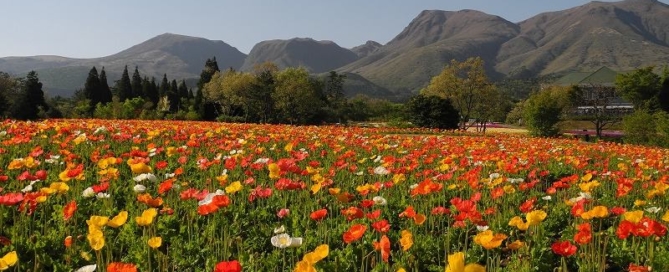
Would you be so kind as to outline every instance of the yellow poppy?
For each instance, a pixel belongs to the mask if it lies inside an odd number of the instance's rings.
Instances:
[[[526,218],[528,226],[534,226],[539,224],[543,221],[544,221],[547,215],[543,210],[535,210],[526,214]]]
[[[0,259],[0,271],[5,270],[6,270],[10,267],[15,265],[18,261],[18,257],[16,251],[13,251],[8,253],[1,258]]]
[[[130,164],[131,170],[133,174],[141,174],[150,173],[152,170],[152,168],[144,163],[143,162],[139,162],[141,163]]]
[[[86,221],[89,226],[94,226],[100,228],[106,225],[109,219],[107,216],[91,216],[89,220]]]
[[[156,248],[160,247],[162,244],[162,238],[160,237],[153,237],[148,240],[148,244],[150,247],[155,249]]]
[[[402,230],[401,234],[400,243],[403,251],[406,251],[412,247],[413,243],[413,237],[412,233],[407,230]]]
[[[661,220],[666,221],[664,222],[669,222],[669,210],[662,216]]]
[[[136,223],[140,226],[147,226],[152,224],[154,219],[157,214],[157,210],[153,208],[152,208],[145,210],[140,217],[135,217]]]
[[[638,210],[634,211],[631,211],[623,213],[623,220],[625,220],[631,222],[635,224],[639,223],[643,216],[644,211]]]
[[[478,264],[469,264],[465,265],[465,254],[462,252],[456,252],[456,253],[448,255],[448,263],[445,272],[485,272],[485,267]]]
[[[523,231],[527,230],[529,228],[529,224],[524,222],[519,216],[515,216],[510,220],[508,224],[509,226],[513,226]]]
[[[107,222],[107,226],[114,227],[112,228],[117,228],[121,226],[126,223],[128,216],[128,212],[126,211],[120,211],[118,215],[114,217],[110,220]]]
[[[503,240],[507,238],[507,236],[501,233],[495,234],[490,230],[486,230],[477,234],[474,238],[474,242],[480,245],[486,249],[491,249],[496,248],[500,246]]]
[[[226,193],[231,194],[232,194],[241,190],[243,187],[241,183],[242,182],[236,181],[234,182],[233,182],[225,188]]]

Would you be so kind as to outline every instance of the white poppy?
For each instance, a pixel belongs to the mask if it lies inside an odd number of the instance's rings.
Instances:
[[[390,171],[388,170],[383,166],[379,166],[375,168],[374,169],[374,173],[378,175],[386,175],[390,174]]]
[[[271,240],[271,244],[276,247],[279,248],[283,248],[281,249],[288,247],[292,244],[292,240],[290,236],[288,234],[284,233],[272,237]]]
[[[658,207],[650,207],[648,208],[647,208],[644,210],[650,213],[657,213],[662,209]]]
[[[157,177],[153,174],[149,173],[143,173],[133,178],[134,181],[139,182],[146,180],[148,180],[152,182],[156,182],[157,181]]]
[[[282,225],[279,227],[274,229],[274,234],[278,234],[285,233],[286,231],[285,227],[286,226]]]
[[[303,238],[299,237],[293,237],[291,238],[291,242],[289,246],[289,247],[293,248],[301,246],[303,242]]]
[[[95,193],[92,187],[88,187],[82,192],[82,196],[85,198],[90,198],[95,196]]]
[[[133,187],[133,191],[136,193],[144,193],[146,190],[146,186],[139,184],[138,184]]]
[[[96,270],[97,266],[96,264],[91,264],[93,265],[87,265],[80,268],[74,271],[77,272],[92,272]]]
[[[31,192],[33,190],[33,186],[32,185],[28,185],[22,189],[21,192],[25,193],[27,192]]]
[[[489,226],[481,226],[477,225],[477,227],[476,225],[477,231],[481,232],[485,231],[489,229]]]
[[[383,206],[387,205],[387,200],[381,196],[376,196],[372,198],[374,199],[373,200],[376,205],[379,205]]]
[[[260,158],[258,159],[253,163],[258,164],[266,164],[268,163],[270,159],[268,158]]]
[[[548,201],[552,200],[552,197],[550,196],[545,196],[543,197],[542,198],[542,199]]]
[[[105,199],[110,198],[110,194],[101,192],[99,192],[96,196],[97,199]]]

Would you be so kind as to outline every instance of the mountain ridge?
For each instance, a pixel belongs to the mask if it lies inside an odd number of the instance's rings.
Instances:
[[[641,66],[669,64],[669,5],[656,0],[625,0],[616,2],[595,1],[568,9],[540,13],[515,24],[499,16],[469,9],[457,11],[423,10],[386,45],[371,41],[349,49],[344,48],[331,41],[318,41],[311,38],[299,38],[261,41],[246,55],[225,42],[169,33],[159,35],[139,44],[105,57],[89,59],[77,59],[50,55],[0,58],[0,71],[19,73],[37,69],[46,88],[65,87],[72,89],[82,85],[89,68],[105,66],[111,82],[120,75],[123,66],[138,66],[142,75],[157,76],[167,73],[169,78],[192,78],[198,76],[205,59],[216,55],[220,69],[231,68],[249,71],[257,64],[267,61],[275,62],[279,67],[303,67],[316,75],[333,70],[350,75],[357,81],[357,89],[368,88],[379,94],[385,94],[386,90],[404,95],[419,91],[453,59],[461,61],[469,57],[478,56],[484,58],[486,72],[495,81],[506,77],[525,78],[564,74],[572,71],[593,70],[603,66],[620,71],[629,71]]]

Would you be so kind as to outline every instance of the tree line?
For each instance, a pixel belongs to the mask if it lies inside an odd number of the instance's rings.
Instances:
[[[131,76],[126,65],[120,78],[110,86],[105,68],[91,67],[83,88],[75,91],[73,97],[45,97],[37,72],[31,71],[26,78],[19,78],[0,72],[0,116],[14,119],[29,120],[49,118],[155,119],[227,121],[240,122],[299,124],[342,123],[353,121],[399,119],[398,109],[402,105],[381,99],[375,99],[360,95],[349,98],[344,95],[344,84],[345,76],[334,71],[324,76],[310,75],[304,68],[289,68],[281,70],[271,62],[258,65],[252,72],[242,72],[229,69],[221,71],[215,57],[207,60],[194,89],[189,87],[186,80],[169,79],[165,73],[160,81],[153,77],[142,76],[136,66]]]

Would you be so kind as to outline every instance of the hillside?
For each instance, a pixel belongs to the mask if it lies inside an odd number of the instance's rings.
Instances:
[[[98,69],[104,67],[108,74],[109,84],[113,85],[114,81],[119,79],[125,65],[131,70],[137,65],[142,76],[153,76],[159,79],[166,73],[170,79],[198,78],[207,58],[216,57],[219,65],[222,69],[227,67],[240,68],[246,56],[235,48],[221,41],[213,41],[205,39],[167,33],[160,35],[113,55],[99,58],[87,59],[75,59],[53,56],[17,57],[0,58],[0,70],[13,74],[22,75],[31,70],[37,71],[46,91],[49,95],[56,95],[69,96],[77,89],[82,88],[89,70],[95,65]]]
[[[498,48],[504,43],[517,35],[520,28],[516,25],[499,17],[472,10],[465,10],[456,12],[431,10],[420,13],[403,31],[387,44],[380,48],[376,52],[353,63],[339,69],[340,71],[358,74],[385,88],[407,91],[414,91],[426,85],[431,77],[439,73],[451,59],[463,60],[469,57],[480,56],[486,60],[488,72],[495,77],[500,77],[493,68],[494,62]]]
[[[496,69],[503,74],[532,76],[562,73],[577,70],[595,70],[602,66],[621,71],[630,70],[641,66],[665,64],[669,62],[669,6],[655,0],[627,0],[619,2],[594,2],[567,10],[541,14],[519,23],[521,30],[520,34],[502,46],[496,60]]]
[[[273,62],[281,68],[290,67],[303,67],[313,73],[319,73],[328,72],[354,61],[358,59],[358,55],[350,50],[340,47],[336,43],[329,41],[318,41],[308,38],[296,38],[287,40],[271,40],[258,43],[252,49],[241,68],[244,71],[251,71],[255,65],[267,62]]]
[[[383,46],[377,42],[373,41],[369,40],[371,41],[368,41],[364,44],[351,48],[351,51],[355,53],[360,58],[361,58],[365,57],[374,53],[380,48]]]

